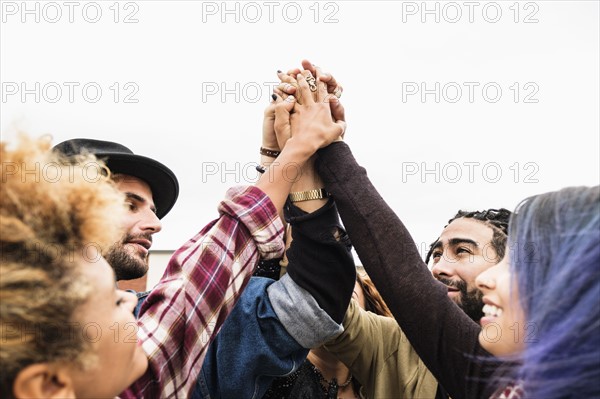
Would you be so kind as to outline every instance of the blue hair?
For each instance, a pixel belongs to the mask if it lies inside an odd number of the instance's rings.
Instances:
[[[511,270],[517,281],[520,303],[524,311],[528,333],[525,339],[525,348],[512,375],[521,382],[528,398],[600,398],[600,186],[590,187],[573,187],[532,197],[523,201],[511,218],[509,229],[509,244],[511,251]]]

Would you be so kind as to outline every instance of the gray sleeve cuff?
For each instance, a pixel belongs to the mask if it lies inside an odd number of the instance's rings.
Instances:
[[[321,309],[315,299],[305,290],[296,284],[290,276],[286,274],[279,280],[269,286],[267,290],[271,304],[281,323],[288,333],[303,347],[309,349],[321,346],[326,342],[336,337],[343,332],[343,327],[335,322],[323,309]]]

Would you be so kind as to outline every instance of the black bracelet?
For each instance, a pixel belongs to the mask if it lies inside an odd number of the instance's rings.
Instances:
[[[280,155],[281,151],[273,150],[262,147],[260,147],[260,154],[266,156],[274,158],[276,158]]]

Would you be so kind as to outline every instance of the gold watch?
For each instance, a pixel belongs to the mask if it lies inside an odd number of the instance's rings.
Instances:
[[[299,202],[303,201],[323,199],[329,197],[330,195],[324,188],[316,189],[298,192],[292,192],[288,195],[291,202]]]

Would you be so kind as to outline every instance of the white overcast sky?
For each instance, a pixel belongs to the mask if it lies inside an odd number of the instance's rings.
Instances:
[[[258,160],[263,109],[268,102],[276,70],[296,67],[304,57],[332,72],[344,86],[343,100],[348,122],[347,141],[381,193],[423,247],[435,239],[446,221],[459,209],[514,208],[524,197],[570,185],[599,185],[599,74],[599,1],[400,2],[396,1],[201,2],[197,1],[74,1],[70,2],[2,1],[0,72],[2,84],[1,125],[3,139],[12,140],[15,127],[35,135],[50,133],[56,142],[78,136],[116,141],[168,165],[179,178],[181,189],[178,204],[164,220],[164,231],[156,236],[154,249],[175,249],[217,215],[216,206],[229,186],[249,183],[257,177],[252,165]]]

